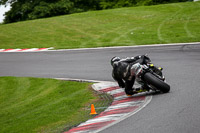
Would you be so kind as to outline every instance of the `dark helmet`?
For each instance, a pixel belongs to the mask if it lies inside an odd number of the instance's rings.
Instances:
[[[113,63],[120,60],[120,57],[114,56],[111,60],[111,64],[113,67]]]

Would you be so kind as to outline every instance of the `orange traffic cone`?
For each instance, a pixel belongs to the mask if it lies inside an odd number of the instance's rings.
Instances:
[[[91,111],[90,115],[97,114],[95,110],[94,104],[91,104]]]

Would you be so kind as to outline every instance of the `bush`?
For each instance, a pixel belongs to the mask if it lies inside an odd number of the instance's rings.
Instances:
[[[180,2],[189,1],[187,0],[102,0],[100,3],[100,7],[103,9],[109,9],[113,8],[126,7],[134,6],[147,5],[153,5],[167,3]]]
[[[103,9],[117,8],[124,7],[128,7],[136,5],[136,4],[135,0],[112,0],[114,1],[110,0],[102,0],[104,1],[100,2],[100,7]]]
[[[29,19],[43,18],[48,17],[60,15],[68,14],[72,11],[73,7],[73,3],[68,0],[63,0],[55,3],[39,2],[41,3],[37,6],[35,6],[33,12],[30,13],[28,17],[29,17]]]

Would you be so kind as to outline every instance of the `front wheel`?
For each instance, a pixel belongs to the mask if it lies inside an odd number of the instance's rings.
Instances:
[[[164,93],[166,93],[170,91],[170,86],[168,84],[156,77],[152,74],[148,72],[144,74],[144,81],[148,83],[149,85],[153,86],[157,89]]]

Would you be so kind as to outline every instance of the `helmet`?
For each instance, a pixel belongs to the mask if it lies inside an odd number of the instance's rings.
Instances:
[[[111,60],[111,64],[113,67],[113,63],[120,60],[120,57],[114,56]]]

